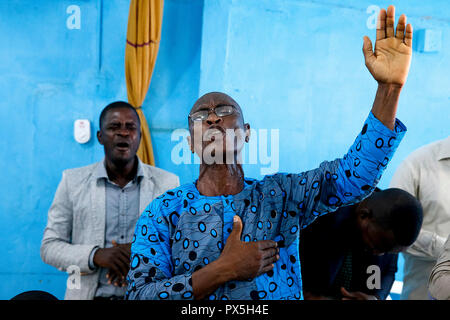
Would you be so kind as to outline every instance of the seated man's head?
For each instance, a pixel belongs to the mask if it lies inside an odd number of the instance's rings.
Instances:
[[[212,92],[204,95],[197,100],[191,110],[188,117],[190,134],[188,141],[190,145],[191,151],[197,153],[203,163],[209,164],[218,163],[228,163],[239,158],[244,142],[249,142],[250,132],[250,126],[244,122],[242,110],[236,101],[226,94],[218,92]]]
[[[373,193],[359,204],[356,209],[356,215],[357,227],[360,232],[363,246],[370,252],[377,255],[388,253],[394,253],[402,251],[412,244],[418,236],[422,225],[423,215],[422,207],[420,203],[414,196],[403,190],[395,188],[391,188]]]
[[[97,137],[100,144],[104,146],[105,156],[107,160],[120,167],[125,165],[134,159],[139,146],[141,135],[140,119],[134,107],[126,102],[119,101],[110,104],[104,108],[99,117],[99,131],[97,131]]]

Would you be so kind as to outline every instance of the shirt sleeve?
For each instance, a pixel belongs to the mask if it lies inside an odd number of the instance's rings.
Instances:
[[[76,266],[80,268],[81,273],[88,274],[94,272],[89,267],[89,256],[95,246],[94,244],[72,244],[73,220],[73,205],[71,188],[69,186],[69,175],[68,171],[64,171],[62,177],[55,194],[53,202],[49,210],[47,223],[41,243],[40,251],[41,257],[44,262],[53,266],[62,271],[66,271],[70,266]]]
[[[186,274],[174,276],[173,273],[174,268],[171,257],[170,236],[168,222],[160,210],[160,199],[154,199],[149,205],[141,216],[136,226],[135,232],[132,243],[131,254],[130,270],[127,276],[128,287],[125,297],[128,300],[169,300],[173,299],[180,300],[193,299],[193,292],[191,274]]]
[[[89,261],[88,263],[89,267],[91,270],[95,270],[97,267],[94,262],[94,256],[97,251],[100,248],[97,246],[95,247],[94,247],[89,256]]]
[[[450,300],[450,235],[445,243],[444,248],[436,264],[433,268],[431,272],[428,285],[430,294],[433,299],[444,300]]]
[[[395,172],[392,178],[390,183],[389,188],[398,188],[408,192],[415,197],[418,198],[418,189],[420,181],[419,180],[419,172],[418,167],[417,169],[411,161],[409,157],[401,162],[399,166]]]
[[[421,229],[418,237],[416,240],[411,246],[406,249],[406,252],[417,257],[427,260],[432,261],[436,261],[443,250],[446,239],[436,234],[436,233]]]
[[[304,228],[314,221],[316,217],[335,210],[342,206],[359,202],[373,191],[406,131],[406,127],[397,119],[393,131],[385,126],[370,112],[370,113],[354,143],[343,157],[332,161],[325,161],[320,164],[319,168],[299,174],[277,174],[273,176],[286,193],[287,201],[290,205],[290,210],[294,209],[300,213],[300,227]]]
[[[390,258],[389,262],[383,271],[381,277],[381,288],[374,290],[374,295],[380,300],[385,300],[389,294],[395,280],[395,275],[397,271],[398,254],[388,254],[384,256]]]

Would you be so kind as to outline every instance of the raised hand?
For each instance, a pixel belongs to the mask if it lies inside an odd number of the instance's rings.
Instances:
[[[365,58],[365,63],[372,76],[381,84],[390,84],[403,86],[406,81],[410,65],[412,53],[412,49],[413,29],[411,25],[406,23],[407,18],[403,13],[398,20],[396,31],[394,30],[395,14],[395,7],[391,5],[387,10],[381,9],[378,17],[375,50],[373,51],[372,43],[368,36],[364,37],[363,51]]]

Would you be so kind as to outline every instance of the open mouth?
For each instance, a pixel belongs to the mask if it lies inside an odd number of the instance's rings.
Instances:
[[[213,127],[208,129],[207,129],[204,134],[204,140],[207,141],[215,141],[216,138],[222,138],[225,134],[225,130],[220,127]]]
[[[117,149],[122,151],[130,149],[129,148],[129,143],[124,142],[120,142],[116,144],[116,147]]]

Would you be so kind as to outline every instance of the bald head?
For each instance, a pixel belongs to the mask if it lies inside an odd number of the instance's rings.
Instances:
[[[226,94],[221,92],[212,92],[205,94],[202,96],[197,100],[192,108],[190,113],[201,109],[210,107],[219,104],[226,104],[235,106],[240,112],[242,111],[239,105],[233,98]]]
[[[228,95],[224,93],[220,92],[211,92],[205,94],[198,99],[194,104],[189,114],[192,114],[197,111],[207,109],[213,109],[218,106],[223,105],[231,105],[235,107],[239,113],[239,114],[242,119],[242,123],[244,122],[242,110],[238,103],[234,99]]]

